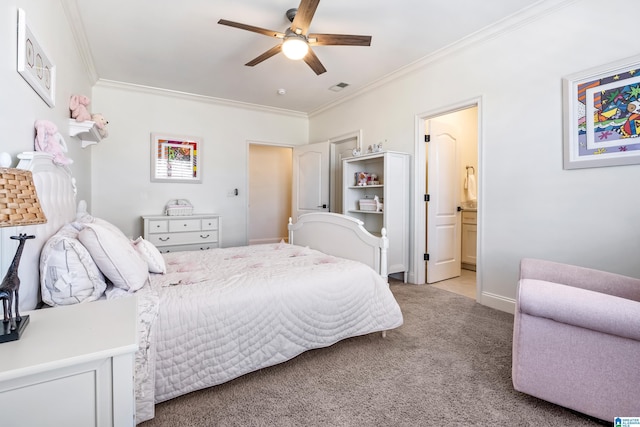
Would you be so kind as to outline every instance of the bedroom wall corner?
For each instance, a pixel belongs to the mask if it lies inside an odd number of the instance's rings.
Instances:
[[[222,247],[245,245],[247,241],[247,141],[260,141],[288,145],[302,145],[308,142],[308,119],[306,115],[273,111],[267,109],[244,107],[229,102],[156,89],[144,88],[119,83],[99,81],[93,89],[94,106],[109,117],[109,137],[92,148],[92,213],[114,223],[128,236],[135,238],[143,233],[141,215],[162,215],[164,206],[169,199],[186,198],[194,205],[194,213],[217,213],[222,215]],[[201,184],[181,183],[159,183],[150,181],[150,136],[152,132],[199,137],[203,139]],[[237,187],[238,195],[228,196]]]

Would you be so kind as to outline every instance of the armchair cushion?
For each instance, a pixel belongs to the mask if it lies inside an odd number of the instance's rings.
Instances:
[[[518,298],[519,310],[523,313],[538,317],[550,319],[554,321],[640,341],[640,302],[566,285],[539,280],[525,279],[520,282],[520,286]]]

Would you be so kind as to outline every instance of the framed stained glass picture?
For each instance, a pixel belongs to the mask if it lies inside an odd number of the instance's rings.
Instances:
[[[152,133],[151,136],[151,182],[202,183],[202,178],[201,158],[202,154],[202,140],[201,138]]]
[[[640,164],[640,55],[569,76],[563,79],[564,111],[564,169]]]

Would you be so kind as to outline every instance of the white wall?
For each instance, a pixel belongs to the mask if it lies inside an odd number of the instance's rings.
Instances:
[[[79,141],[68,136],[68,100],[71,94],[78,93],[89,96],[91,92],[91,84],[79,55],[63,9],[59,0],[23,0],[21,1],[3,1],[0,7],[0,83],[0,128],[2,135],[0,142],[0,152],[9,152],[13,157],[13,167],[17,164],[16,154],[25,151],[33,151],[35,133],[33,124],[36,120],[42,119],[54,122],[65,137],[69,150],[68,156],[74,160],[71,169],[77,179],[80,198],[90,199],[91,184],[90,167],[90,152],[81,149]],[[55,107],[51,108],[46,104],[16,70],[17,46],[17,7],[25,11],[27,24],[48,56],[56,66],[57,75]]]
[[[96,111],[100,110],[109,120],[109,137],[92,148],[93,214],[112,222],[123,230],[125,234],[134,238],[142,234],[141,214],[161,214],[168,200],[178,198],[189,199],[197,212],[222,214],[222,246],[247,245],[247,154],[248,140],[293,145],[305,144],[308,140],[308,121],[306,116],[240,106],[204,98],[99,82],[93,89]],[[204,139],[201,164],[203,180],[201,184],[169,183],[151,183],[150,178],[150,132],[159,132],[200,137]],[[239,188],[239,197],[229,197],[226,193]]]
[[[392,82],[375,88],[340,105],[313,114],[310,119],[310,140],[322,140],[353,128],[363,128],[364,145],[386,139],[388,149],[414,153],[416,116],[478,97],[482,98],[479,177],[482,191],[480,195],[480,263],[478,267],[485,304],[504,307],[499,301],[515,299],[519,262],[522,257],[538,257],[589,266],[640,277],[640,264],[636,261],[640,248],[640,228],[636,226],[640,205],[637,187],[640,165],[567,171],[562,169],[562,104],[561,77],[638,53],[637,42],[631,37],[607,37],[609,11],[619,11],[626,16],[637,16],[640,12],[640,3],[618,0],[609,1],[604,12],[602,3],[595,0],[572,1],[551,13],[461,50],[456,50],[427,65]]]
[[[79,56],[63,10],[59,0],[34,0],[10,1],[0,2],[0,87],[0,152],[7,152],[12,156],[13,162],[11,166],[16,166],[18,161],[17,156],[21,152],[34,150],[34,121],[41,119],[54,122],[65,137],[69,149],[68,156],[74,160],[71,168],[77,180],[79,198],[91,199],[90,153],[81,149],[78,141],[68,136],[68,99],[72,93],[90,94],[91,85]],[[46,104],[16,70],[17,58],[17,8],[25,10],[27,24],[43,49],[55,65],[57,70],[55,107],[51,108]],[[4,275],[14,256],[17,246],[17,241],[4,238],[0,240],[0,274]],[[18,233],[11,229],[4,229],[3,237]]]

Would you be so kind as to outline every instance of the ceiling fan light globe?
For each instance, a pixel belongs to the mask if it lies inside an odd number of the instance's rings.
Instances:
[[[291,37],[285,39],[282,45],[282,50],[285,56],[290,59],[295,60],[299,60],[305,57],[308,51],[309,47],[306,41],[300,38],[296,37]]]

